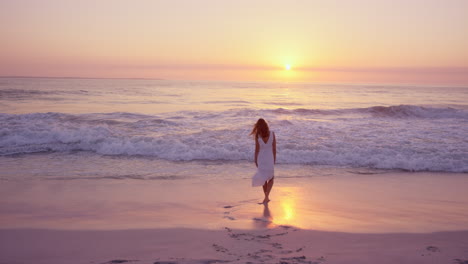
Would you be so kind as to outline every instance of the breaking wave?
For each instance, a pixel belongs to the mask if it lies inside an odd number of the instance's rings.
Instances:
[[[290,164],[306,164],[378,168],[383,169],[400,169],[414,171],[431,171],[468,172],[468,113],[464,110],[449,108],[435,108],[405,105],[397,106],[377,106],[366,108],[322,110],[306,109],[268,109],[264,110],[246,109],[238,109],[221,112],[179,112],[156,116],[121,112],[101,114],[68,114],[60,113],[0,114],[0,156],[42,152],[62,152],[85,151],[106,155],[150,156],[172,161],[213,160],[253,160],[253,142],[249,134],[253,117],[266,116],[278,136],[278,162]],[[337,116],[342,118],[326,122],[304,121],[300,118],[304,115]],[[346,114],[359,115],[359,118],[343,118]],[[438,124],[433,124],[433,119],[437,119]]]
[[[408,105],[400,105],[396,106],[376,106],[365,108],[339,109],[323,110],[325,109],[304,109],[306,108],[290,109],[278,108],[270,111],[276,114],[310,115],[334,115],[359,114],[369,115],[375,117],[400,118],[453,118],[468,119],[468,111],[464,110],[447,107],[448,108],[437,108]]]

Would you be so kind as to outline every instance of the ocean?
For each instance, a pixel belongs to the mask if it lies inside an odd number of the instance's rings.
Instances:
[[[188,162],[198,161],[253,162],[254,144],[249,132],[258,118],[265,118],[278,139],[278,164],[286,164],[413,171],[468,172],[468,87],[439,87],[399,85],[378,85],[291,83],[181,81],[125,79],[0,78],[0,163],[7,162],[16,169],[15,159],[27,163],[28,159],[42,159],[46,156],[67,156],[73,160],[85,159],[92,156],[94,160],[99,159],[155,161]],[[95,170],[102,172],[102,165]],[[114,174],[110,166],[108,174]]]
[[[5,228],[20,228],[98,230],[173,228],[217,229],[228,228],[253,229],[286,225],[315,230],[374,233],[391,232],[430,232],[468,229],[468,176],[468,87],[430,87],[426,86],[295,83],[183,81],[127,79],[0,78],[0,227]],[[259,117],[266,119],[277,138],[277,163],[275,167],[275,182],[270,197],[269,207],[256,204],[264,198],[261,188],[251,188],[251,177],[255,172],[254,157],[254,139],[248,134]]]

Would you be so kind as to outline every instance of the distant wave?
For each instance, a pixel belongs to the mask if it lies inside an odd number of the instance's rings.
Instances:
[[[63,90],[49,90],[27,89],[0,89],[0,99],[19,100],[29,100],[33,98],[40,98],[44,100],[57,100],[56,96],[65,95],[85,95],[89,92],[85,90],[69,90],[71,91]]]
[[[390,106],[386,107],[382,106],[376,106],[368,108],[364,108],[360,111],[371,113],[375,116],[392,117],[404,118],[405,117],[430,118],[459,118],[468,119],[468,113],[467,111],[451,108],[437,108],[425,107],[409,105],[399,105],[397,106]]]
[[[160,176],[151,176],[151,174],[145,175],[144,173],[143,175],[139,174],[131,174],[129,175],[107,175],[91,176],[87,175],[73,176],[50,177],[45,178],[48,180],[62,180],[66,181],[75,180],[84,180],[82,179],[91,180],[104,180],[108,179],[117,180],[124,180],[128,179],[137,180],[179,180],[186,179],[189,177],[187,176],[178,176],[174,175]]]
[[[466,110],[451,108],[438,108],[408,105],[399,105],[397,106],[376,106],[365,108],[337,109],[307,109],[303,108],[293,109],[287,109],[281,108],[270,110],[272,113],[279,114],[315,115],[335,115],[358,114],[367,114],[376,117],[401,118],[455,118],[468,119],[468,111]]]
[[[230,101],[206,101],[203,103],[210,104],[251,104],[250,102],[241,100],[232,100]]]
[[[282,101],[278,102],[273,101],[269,102],[263,102],[263,103],[271,105],[289,106],[300,106],[304,104],[293,102],[280,102]]]
[[[434,108],[415,106],[402,105],[389,107],[377,106],[366,108],[325,110],[311,109],[275,109],[271,110],[237,109],[220,112],[189,111],[170,113],[163,115],[148,115],[124,112],[84,114],[44,113],[18,114],[0,114],[0,156],[44,152],[62,152],[85,151],[106,155],[149,156],[176,161],[209,160],[252,160],[253,154],[252,140],[249,136],[252,120],[265,114],[278,136],[278,162],[290,164],[308,164],[422,171],[468,172],[468,115],[466,111],[450,108]],[[346,116],[346,114],[363,114],[363,118],[341,118],[336,121],[304,121],[303,116],[326,115]],[[439,119],[434,126],[432,119]]]

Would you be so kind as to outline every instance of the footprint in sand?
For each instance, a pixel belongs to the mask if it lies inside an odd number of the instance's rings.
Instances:
[[[260,250],[257,246],[252,245],[253,247],[247,249],[247,252],[236,252],[226,248],[217,244],[212,245],[215,250],[231,256],[236,256],[238,261],[243,260],[243,263],[270,263],[293,264],[323,264],[325,260],[323,256],[314,260],[310,259],[303,255],[295,256],[293,255],[303,251],[305,247],[301,247],[294,249],[290,249],[284,248],[283,244],[279,243],[274,240],[279,236],[287,235],[290,230],[299,230],[289,226],[280,226],[279,228],[263,230],[262,231],[237,233],[229,227],[225,227],[228,236],[233,239],[250,241],[262,247]],[[257,251],[253,251],[254,247]],[[464,264],[468,264],[468,263],[461,263]]]
[[[226,211],[222,213],[224,214],[223,218],[233,221],[237,219],[236,218],[232,216],[230,216],[230,215],[232,211]],[[232,205],[227,205],[222,207],[225,209],[230,209],[236,207]]]
[[[256,244],[262,245],[260,251],[257,246],[249,249],[256,248],[257,252],[247,249],[248,252],[231,252],[227,249],[217,244],[213,244],[213,248],[217,251],[233,256],[237,256],[238,260],[243,259],[248,263],[249,263],[248,259],[257,263],[269,263],[275,260],[275,263],[292,264],[319,264],[326,260],[323,257],[319,258],[314,261],[308,259],[304,256],[295,256],[293,255],[303,251],[303,247],[292,249],[284,248],[282,244],[277,242],[276,238],[280,236],[286,236],[292,231],[296,231],[300,230],[292,226],[280,225],[272,229],[259,230],[252,232],[246,232],[238,233],[234,231],[229,227],[225,227],[230,238],[242,241],[250,241]],[[237,206],[241,206],[243,204],[237,204],[235,205],[227,205],[223,206],[224,212],[223,218],[234,220],[236,219],[230,215],[238,209]],[[253,218],[253,222],[265,223],[269,223],[272,221],[266,217]],[[251,199],[244,202],[252,203]]]
[[[307,260],[307,257],[305,256],[295,256],[297,257],[293,257],[281,258],[280,264],[319,264],[323,261],[325,261],[324,257],[318,258],[317,261],[313,261]]]
[[[437,247],[433,246],[430,246],[426,247],[426,250],[432,252],[440,252],[440,249]]]
[[[319,258],[316,259],[319,261],[325,261],[326,259],[322,256]]]
[[[197,263],[202,264],[209,264],[224,263],[230,262],[232,261],[224,260],[214,260],[211,259],[207,260],[202,260]]]
[[[282,245],[279,243],[274,242],[276,243],[271,243],[270,245],[275,248],[278,249],[283,249]]]
[[[139,260],[130,260],[118,259],[114,259],[116,260],[112,260],[101,264],[112,264],[125,263],[136,262]]]
[[[229,251],[228,249],[216,244],[213,244],[212,246],[215,250],[219,252],[226,253]]]

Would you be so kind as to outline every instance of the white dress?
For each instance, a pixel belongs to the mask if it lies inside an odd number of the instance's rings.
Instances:
[[[274,176],[274,164],[273,147],[273,143],[274,133],[270,130],[270,135],[266,144],[260,136],[257,139],[259,143],[259,152],[257,160],[258,166],[257,171],[252,179],[252,186],[261,186],[265,184],[265,182],[273,178]]]

